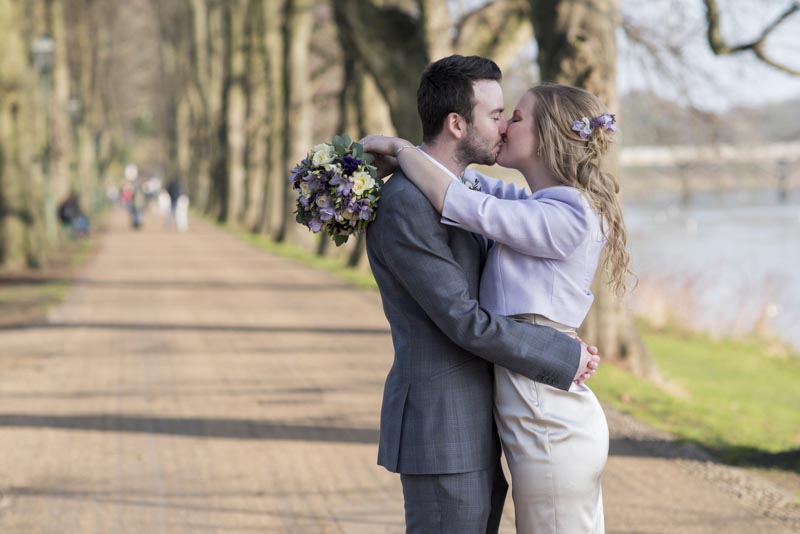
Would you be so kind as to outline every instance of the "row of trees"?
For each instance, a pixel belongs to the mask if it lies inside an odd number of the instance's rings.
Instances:
[[[478,4],[437,0],[185,0],[130,0],[136,7],[123,12],[119,3],[96,0],[0,0],[0,264],[23,260],[35,266],[53,241],[47,237],[47,219],[53,215],[52,202],[72,187],[86,193],[99,185],[113,159],[120,158],[130,128],[114,81],[114,64],[120,53],[113,37],[136,17],[144,18],[138,27],[151,29],[134,52],[144,50],[145,40],[155,36],[157,52],[143,63],[157,72],[150,86],[140,89],[150,94],[165,175],[181,177],[195,207],[221,221],[281,241],[296,242],[324,254],[342,255],[350,265],[365,269],[362,238],[335,250],[294,223],[294,197],[287,184],[288,169],[302,159],[310,146],[343,131],[356,138],[367,133],[395,133],[417,142],[421,138],[414,97],[420,73],[431,60],[453,53],[490,56],[506,69],[533,35],[538,49],[535,64],[541,79],[585,87],[616,110],[616,33],[620,28],[647,47],[656,46],[622,19],[619,0],[500,0]],[[584,334],[602,347],[607,357],[631,356],[633,362],[642,348],[622,306],[598,282],[596,303]],[[720,54],[754,51],[766,62],[781,66],[765,52],[764,41],[772,31],[797,9],[796,1],[751,43],[729,46],[720,32],[720,12],[714,0],[695,0],[707,6],[709,48]],[[26,52],[37,36],[50,35],[58,49],[51,75],[38,71]],[[69,114],[70,102],[82,102],[81,113]]]
[[[60,236],[57,229],[56,206],[71,190],[80,194],[87,203],[93,203],[102,188],[101,179],[122,144],[122,128],[114,123],[109,73],[111,69],[110,45],[113,29],[113,13],[108,3],[91,0],[0,0],[0,266],[40,266],[59,244]]]

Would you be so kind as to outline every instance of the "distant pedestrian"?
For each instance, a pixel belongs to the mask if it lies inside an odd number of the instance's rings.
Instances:
[[[179,179],[177,177],[173,177],[166,186],[166,190],[169,196],[170,202],[170,209],[167,221],[167,227],[177,228],[176,209],[177,211],[178,201],[181,195],[181,187]]]
[[[147,203],[147,200],[141,184],[138,182],[134,184],[130,205],[132,227],[135,229],[139,229],[142,224],[142,215]]]
[[[178,199],[175,211],[175,221],[176,229],[181,233],[188,231],[188,217],[189,199],[187,195],[181,194]]]
[[[72,239],[88,235],[89,231],[89,222],[87,217],[82,211],[80,207],[80,199],[78,194],[73,190],[66,199],[59,205],[58,212],[59,219],[62,225],[70,229]]]

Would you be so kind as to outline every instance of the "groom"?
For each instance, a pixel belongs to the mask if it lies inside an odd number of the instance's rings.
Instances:
[[[398,170],[383,188],[376,220],[367,229],[367,250],[371,267],[380,290],[385,313],[391,327],[395,356],[385,384],[381,415],[378,463],[390,471],[400,473],[405,503],[406,528],[408,533],[479,534],[497,533],[508,486],[501,470],[499,440],[493,417],[493,364],[500,365],[539,382],[565,390],[585,370],[590,357],[585,345],[547,327],[520,323],[488,312],[478,304],[478,287],[487,249],[482,237],[440,222],[440,216],[421,192]],[[493,164],[506,129],[502,111],[501,71],[492,60],[455,55],[433,62],[422,75],[417,97],[423,129],[423,150],[459,178],[469,163]],[[491,90],[474,91],[476,84]]]

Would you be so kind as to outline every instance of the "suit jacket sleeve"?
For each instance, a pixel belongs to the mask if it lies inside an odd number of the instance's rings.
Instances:
[[[533,195],[523,200],[505,200],[480,192],[470,190],[459,183],[455,182],[447,189],[441,221],[475,232],[524,254],[537,257],[561,260],[571,255],[589,235],[589,207],[576,189],[565,187],[550,188],[545,197]]]
[[[551,328],[515,322],[509,318],[489,313],[469,294],[467,280],[462,268],[455,260],[449,247],[446,227],[439,223],[439,216],[421,193],[417,195],[406,195],[380,207],[386,225],[379,247],[387,267],[400,283],[424,310],[437,327],[455,343],[471,353],[537,381],[565,390],[570,387],[579,363],[581,350],[579,342]]]

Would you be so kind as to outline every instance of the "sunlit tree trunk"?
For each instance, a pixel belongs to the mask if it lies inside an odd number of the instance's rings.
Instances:
[[[59,202],[69,194],[71,187],[70,161],[73,157],[70,118],[68,112],[71,88],[67,53],[68,45],[64,21],[63,0],[46,0],[49,7],[49,18],[47,22],[50,33],[55,43],[55,52],[53,74],[52,98],[50,100],[50,127],[51,145],[52,205],[46,208],[55,211]]]
[[[0,0],[0,266],[18,266],[39,267],[46,258],[49,247],[45,232],[44,185],[42,178],[41,157],[44,153],[45,139],[45,116],[43,112],[39,80],[27,61],[30,46],[38,24],[44,19],[42,6],[29,1]]]
[[[286,176],[284,176],[285,117],[286,97],[283,79],[285,71],[284,64],[285,57],[283,33],[282,29],[285,12],[284,0],[278,0],[266,4],[264,12],[264,41],[268,102],[267,147],[267,174],[263,196],[264,201],[258,228],[272,239],[278,239],[283,226],[282,222],[285,215],[284,201]]]
[[[284,107],[283,114],[285,118],[284,131],[284,144],[282,172],[283,208],[281,226],[276,237],[277,241],[282,241],[300,236],[300,230],[295,223],[294,214],[296,199],[287,179],[289,169],[305,157],[312,141],[312,90],[310,79],[309,45],[314,21],[312,11],[316,2],[312,0],[286,0],[283,36],[284,44],[283,79]]]
[[[268,171],[267,142],[269,121],[268,116],[269,105],[267,53],[265,39],[265,12],[267,8],[262,1],[251,2],[246,20],[246,94],[247,98],[246,147],[246,160],[247,172],[245,210],[242,222],[247,229],[258,233],[263,215],[266,180]]]
[[[230,0],[226,3],[225,28],[227,73],[223,90],[226,94],[225,105],[225,114],[222,120],[226,122],[227,177],[227,219],[234,223],[240,223],[244,215],[246,192],[247,163],[246,158],[246,114],[247,110],[246,79],[247,56],[245,50],[247,35],[245,31],[249,0]]]
[[[539,49],[538,61],[542,80],[581,87],[598,96],[613,113],[617,108],[616,76],[616,43],[615,32],[621,21],[619,0],[590,0],[579,2],[560,0],[531,0],[532,20]],[[635,371],[645,375],[652,370],[645,348],[638,336],[628,309],[608,288],[605,272],[596,277],[594,287],[595,301],[582,330],[584,338],[600,347],[603,356],[611,360],[623,360]],[[619,173],[617,153],[612,153],[605,159],[612,172]]]

